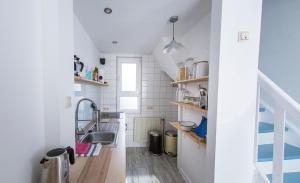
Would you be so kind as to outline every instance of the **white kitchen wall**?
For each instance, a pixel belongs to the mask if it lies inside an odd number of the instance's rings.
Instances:
[[[43,55],[44,53],[43,62],[43,74],[44,82],[42,87],[44,87],[45,123],[45,132],[46,150],[59,147],[74,146],[74,118],[73,105],[67,105],[67,100],[72,100],[73,96],[73,85],[74,81],[73,72],[73,51],[74,47],[73,42],[73,1],[71,0],[62,1],[58,0],[46,0],[43,4],[42,8],[43,24]]]
[[[102,98],[101,107],[102,111],[116,111],[116,62],[116,56],[142,57],[142,86],[141,113],[137,114],[127,114],[127,118],[126,121],[128,125],[127,128],[127,134],[126,138],[127,142],[127,146],[143,146],[146,144],[138,144],[133,142],[133,125],[134,117],[160,117],[165,119],[166,123],[166,128],[168,129],[172,128],[168,124],[169,121],[177,120],[177,106],[172,106],[169,102],[175,99],[176,89],[169,85],[172,79],[167,76],[160,68],[151,55],[122,55],[106,54],[102,56],[106,58],[106,61],[104,79],[109,83],[109,87],[102,88]]]
[[[2,55],[0,72],[1,90],[1,102],[0,106],[1,126],[0,141],[2,145],[0,157],[0,161],[3,166],[0,169],[1,173],[0,182],[19,183],[24,183],[39,182],[40,170],[40,166],[39,162],[49,148],[56,147],[64,147],[67,145],[72,145],[74,137],[69,133],[74,134],[73,111],[72,107],[65,107],[64,100],[66,95],[72,97],[73,76],[72,73],[73,32],[72,25],[72,0],[61,1],[57,0],[47,0],[43,1],[33,0],[24,1],[20,0],[2,1],[0,8],[1,32],[0,36],[1,44],[1,57]]]
[[[205,183],[253,183],[254,178],[255,162],[254,156],[255,148],[255,127],[256,105],[257,83],[257,71],[258,65],[259,47],[262,0],[234,0],[228,1],[224,0],[220,1],[212,1],[212,18],[210,56],[209,85],[208,135],[207,138],[207,162],[204,167],[206,172]],[[247,41],[238,41],[238,36],[240,31],[248,31],[251,38]]]
[[[300,85],[295,83],[299,82],[300,59],[299,55],[300,49],[300,38],[299,34],[300,30],[300,20],[299,22],[300,13],[299,9],[300,5],[300,1],[296,0],[282,1],[284,0],[263,0],[263,6],[261,38],[260,57],[259,68],[286,92],[300,104]]]
[[[76,106],[78,101],[83,98],[88,98],[92,100],[97,104],[98,108],[100,108],[101,104],[101,88],[100,88],[97,86],[85,84],[80,82],[76,82],[74,85],[74,94],[75,96],[74,101],[74,105]],[[75,113],[74,114],[75,116]]]
[[[2,2],[0,8],[1,33],[0,35],[1,45],[0,43],[1,53],[0,81],[1,85],[0,106],[1,126],[0,141],[2,145],[0,156],[0,161],[3,166],[0,169],[1,173],[0,182],[4,182],[17,183],[22,182],[26,183],[33,182],[37,182],[39,173],[39,161],[45,150],[45,137],[43,91],[43,64],[41,61],[43,57],[42,53],[41,16],[41,9],[40,11],[41,2],[35,0],[21,1],[14,0]]]
[[[177,163],[179,170],[186,181],[186,182],[190,182],[205,183],[206,172],[204,166],[198,166],[205,163],[207,156],[207,151],[205,146],[198,144],[188,137],[187,137],[181,132],[179,132],[178,145],[178,150]],[[203,116],[207,117],[208,116],[204,113],[189,109],[178,107],[178,121],[190,121],[195,122],[198,126],[201,121]],[[189,91],[189,96],[195,97],[199,97],[200,95],[199,89],[199,85],[204,88],[208,88],[208,81],[203,81],[196,83],[189,83],[183,86],[183,87]]]
[[[80,61],[84,62],[85,66],[85,68],[88,67],[92,67],[94,68],[95,66],[99,67],[100,63],[99,65],[100,52],[93,41],[88,34],[85,29],[80,22],[75,13],[74,16],[74,54],[81,58]]]
[[[200,20],[194,27],[183,35],[181,39],[187,50],[187,54],[181,57],[189,58],[190,57],[195,58],[199,58],[203,60],[208,60],[209,56],[210,36],[210,32],[211,16],[210,12],[200,19]],[[177,59],[175,57],[174,59],[175,61]],[[179,60],[177,60],[177,61],[181,61]]]
[[[74,15],[74,54],[81,58],[80,61],[82,61],[85,65],[83,72],[84,72],[87,67],[91,68],[92,67],[94,68],[95,66],[100,67],[99,59],[101,54],[88,34],[80,22],[75,14]],[[82,98],[88,98],[92,99],[100,108],[101,95],[101,91],[100,87],[92,85],[86,84],[80,82],[76,82],[74,86],[75,98],[74,102],[75,104]]]

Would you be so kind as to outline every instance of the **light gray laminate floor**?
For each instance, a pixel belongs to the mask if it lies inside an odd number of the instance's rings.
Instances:
[[[127,155],[127,175],[126,177],[127,183],[185,183],[178,171],[176,163],[177,160],[164,154],[160,156],[154,156],[150,154],[146,148],[127,148],[126,157]]]

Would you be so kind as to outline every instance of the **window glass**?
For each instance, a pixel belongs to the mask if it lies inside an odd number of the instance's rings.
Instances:
[[[137,76],[136,72],[137,68],[136,69],[136,64],[132,63],[122,63],[122,77],[121,75],[122,81],[122,91],[136,91],[137,81],[135,80],[137,80],[136,76]]]
[[[117,84],[118,92],[117,90],[118,104],[118,110],[123,112],[132,113],[138,113],[140,112],[141,104],[141,92],[140,94],[141,88],[141,58],[127,57],[117,57],[117,77],[118,79]]]

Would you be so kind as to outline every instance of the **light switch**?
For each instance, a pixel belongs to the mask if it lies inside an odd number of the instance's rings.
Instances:
[[[239,32],[239,39],[237,40],[241,41],[245,41],[249,40],[249,32]]]
[[[66,96],[65,99],[65,108],[70,108],[72,104],[71,100],[72,100],[71,96]]]
[[[147,106],[147,110],[153,110],[154,108],[154,106]]]

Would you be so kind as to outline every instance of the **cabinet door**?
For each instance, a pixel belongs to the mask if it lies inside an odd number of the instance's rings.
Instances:
[[[180,162],[180,166],[181,170],[188,182],[195,183],[205,183],[205,175],[206,170],[205,166],[206,162],[206,152],[205,147],[196,143],[182,133],[181,134],[181,143]]]

